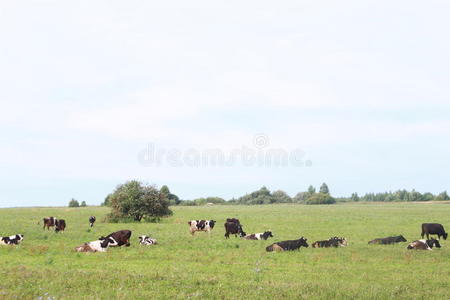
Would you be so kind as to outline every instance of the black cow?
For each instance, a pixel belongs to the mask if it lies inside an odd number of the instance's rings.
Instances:
[[[381,244],[385,245],[388,244],[392,244],[401,242],[405,242],[407,241],[401,234],[400,236],[396,236],[383,238],[378,238],[368,242],[368,244]]]
[[[102,248],[106,248],[109,243],[109,247],[113,247],[125,245],[127,247],[131,246],[130,245],[130,240],[132,232],[129,230],[122,230],[115,232],[105,237],[100,237],[99,240],[103,241],[102,244]]]
[[[307,241],[308,240],[303,237],[299,238],[301,239],[295,240],[291,240],[278,242],[266,247],[266,251],[270,252],[275,251],[291,251],[299,249],[301,247],[309,247]]]
[[[65,232],[64,231],[66,227],[66,223],[64,219],[55,219],[55,231],[56,233],[61,231]]]
[[[425,234],[428,240],[429,238],[429,236],[430,234],[439,236],[438,237],[439,240],[441,236],[446,240],[448,235],[445,231],[443,225],[435,223],[426,223],[422,224],[422,230],[421,237],[424,238]]]
[[[407,246],[408,251],[409,250],[413,249],[418,250],[432,250],[433,247],[440,248],[441,248],[441,246],[438,240],[431,238],[433,239],[427,240],[418,240],[411,243]]]
[[[226,232],[224,236],[228,239],[230,234],[234,234],[236,238],[239,233],[240,238],[241,237],[245,237],[247,235],[246,234],[243,230],[242,226],[239,221],[238,219],[227,219],[227,221],[224,225],[225,229]]]
[[[12,236],[6,237],[0,237],[0,245],[18,245],[23,239],[24,235],[20,234],[17,234]]]
[[[90,227],[93,227],[96,220],[96,217],[94,216],[90,216],[89,219]]]

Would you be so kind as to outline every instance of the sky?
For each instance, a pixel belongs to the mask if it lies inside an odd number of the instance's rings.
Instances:
[[[0,8],[0,207],[25,206],[63,206],[72,198],[94,205],[100,203],[117,185],[133,178],[159,187],[165,184],[182,199],[217,196],[227,199],[240,196],[265,186],[272,190],[282,189],[292,196],[312,185],[317,187],[326,181],[333,196],[348,196],[352,193],[380,192],[405,188],[436,193],[449,189],[450,175],[450,40],[448,36],[450,4],[446,1],[260,1],[2,1]]]

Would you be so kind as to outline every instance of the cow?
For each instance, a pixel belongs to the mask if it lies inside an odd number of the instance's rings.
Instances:
[[[313,249],[314,248],[318,248],[339,247],[346,247],[348,244],[348,242],[346,238],[342,237],[333,237],[328,240],[318,241],[312,244]]]
[[[217,221],[211,220],[192,220],[188,222],[189,226],[189,230],[192,236],[193,236],[196,231],[204,231],[208,232],[209,235],[212,229],[213,229],[216,222]]]
[[[443,225],[435,223],[426,223],[422,224],[422,230],[421,237],[424,238],[425,234],[428,240],[430,234],[434,235],[437,235],[439,240],[440,240],[441,235],[446,241],[448,235],[445,231]]]
[[[50,218],[43,218],[43,229],[47,228],[48,231],[50,227],[54,227],[55,225],[55,221],[57,220],[53,217],[48,217]]]
[[[64,232],[64,231],[66,227],[66,223],[64,219],[55,219],[55,232],[57,233],[61,231]]]
[[[24,236],[23,234],[17,234],[7,237],[0,237],[0,245],[17,245],[23,240]]]
[[[309,247],[307,241],[308,240],[303,237],[302,237],[297,240],[290,240],[278,242],[266,247],[266,251],[268,252],[277,251],[290,251],[297,250],[301,247]]]
[[[227,222],[224,224],[225,230],[226,231],[224,236],[228,239],[230,234],[234,234],[236,238],[239,233],[240,238],[241,237],[245,237],[247,235],[246,234],[243,230],[242,226],[239,221],[240,220],[234,219],[227,219]],[[228,221],[231,220],[231,222]]]
[[[143,235],[141,236],[139,236],[139,243],[142,245],[156,245],[157,243],[156,239],[150,238],[149,236]]]
[[[274,237],[273,236],[271,231],[267,231],[263,233],[260,233],[250,234],[243,237],[244,239],[251,240],[266,240],[270,237]]]
[[[441,246],[438,240],[432,238],[431,240],[427,240],[423,239],[421,240],[417,240],[409,244],[407,247],[408,250],[414,249],[419,250],[432,250],[433,247],[440,248],[441,248]]]
[[[94,216],[90,216],[89,219],[90,227],[93,227],[96,220],[96,217]]]
[[[382,245],[398,243],[403,242],[407,242],[407,240],[401,235],[399,236],[395,236],[383,238],[378,238],[368,242],[368,244],[382,244]]]
[[[105,240],[98,240],[87,243],[86,243],[75,248],[75,251],[80,252],[106,252],[106,249],[113,244],[114,244],[114,241],[110,238],[109,238]]]
[[[106,248],[106,247],[109,243],[109,247],[119,247],[124,245],[128,248],[131,244],[130,243],[130,239],[132,232],[129,230],[121,230],[116,232],[112,233],[105,237],[101,236],[98,240],[102,241],[102,247]]]

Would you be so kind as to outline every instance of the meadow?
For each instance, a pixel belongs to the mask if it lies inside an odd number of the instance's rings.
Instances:
[[[403,234],[409,242],[420,238],[420,225],[424,222],[438,222],[450,230],[450,204],[391,203],[385,204],[369,204],[359,203],[324,206],[285,205],[173,207],[174,214],[160,223],[104,223],[103,219],[110,209],[103,207],[69,208],[18,208],[0,209],[0,235],[23,233],[26,237],[20,246],[0,246],[0,299],[252,299],[333,299],[337,298],[368,299],[426,299],[450,299],[450,240],[441,242],[442,248],[431,251],[416,251],[406,250],[407,243],[386,246],[366,244],[373,238]],[[310,243],[337,235],[349,238],[349,247],[320,249],[304,248],[293,252],[267,253],[264,248],[273,242],[305,236]],[[76,253],[73,247],[120,229],[133,230],[132,245],[128,248],[111,248],[105,253]],[[247,233],[263,232],[268,229],[273,230],[274,238],[267,241],[249,241],[233,237],[225,240],[223,223],[227,217],[238,217]],[[187,220],[203,218],[219,221],[210,236],[200,231],[193,237],[189,234]],[[65,219],[68,226],[65,232],[60,234],[42,229],[42,217],[53,216]],[[149,234],[160,242],[155,246],[140,246],[137,237],[142,234]],[[88,217],[95,214],[97,221],[93,229],[89,228]]]

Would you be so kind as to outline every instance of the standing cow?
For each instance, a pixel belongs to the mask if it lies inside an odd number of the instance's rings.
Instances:
[[[246,234],[243,230],[242,225],[241,225],[239,220],[235,218],[227,218],[225,225],[224,223],[225,231],[226,231],[224,236],[228,239],[230,234],[234,234],[236,238],[239,233],[240,238],[241,237],[245,237],[247,235]]]
[[[94,216],[90,216],[89,219],[90,227],[93,227],[96,220],[96,217]]]
[[[426,223],[422,224],[422,230],[421,237],[424,238],[425,234],[428,240],[430,234],[439,236],[438,237],[439,240],[441,236],[446,240],[448,235],[445,231],[443,226],[442,224],[434,223]]]
[[[189,230],[192,236],[193,236],[196,231],[204,231],[208,232],[209,235],[212,229],[213,229],[216,222],[217,221],[211,220],[192,220],[188,222],[189,226]]]

